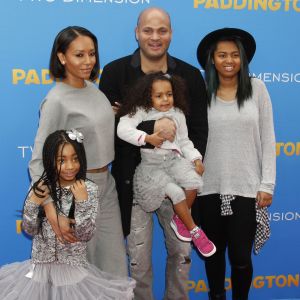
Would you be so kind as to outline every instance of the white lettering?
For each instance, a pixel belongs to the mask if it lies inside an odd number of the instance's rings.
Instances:
[[[259,79],[260,79],[265,82],[272,83],[276,82],[281,83],[279,82],[286,83],[291,83],[293,82],[300,83],[300,73],[289,73],[285,72],[281,73],[263,72],[265,73],[257,73],[259,74],[251,73],[250,75]]]
[[[33,150],[33,147],[31,146],[17,146],[18,149],[21,149],[21,154],[22,158],[26,158],[25,157],[28,152],[28,150],[30,150],[29,154],[31,155]]]
[[[274,212],[269,214],[269,220],[274,222],[285,221],[299,221],[300,219],[300,212]]]

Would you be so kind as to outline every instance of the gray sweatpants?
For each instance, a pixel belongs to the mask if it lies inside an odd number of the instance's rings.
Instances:
[[[93,181],[98,185],[100,199],[96,221],[96,230],[92,239],[88,242],[87,253],[89,262],[106,272],[121,276],[128,276],[128,272],[125,246],[122,229],[120,211],[117,193],[114,179],[109,171],[101,173],[87,173],[87,177]]]
[[[135,300],[153,300],[152,283],[152,249],[153,213],[148,213],[142,210],[138,204],[134,203],[132,210],[131,227],[130,235],[127,238],[127,244],[130,261],[130,276],[136,280],[136,287],[134,290]],[[166,287],[164,300],[189,300],[188,293],[186,289],[186,282],[188,279],[191,262],[190,256],[191,248],[190,243],[180,241],[176,236],[170,225],[174,212],[172,204],[169,200],[165,200],[155,212],[164,231],[165,241],[167,249],[166,282]]]

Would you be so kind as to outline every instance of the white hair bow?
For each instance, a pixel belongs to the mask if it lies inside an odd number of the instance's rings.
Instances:
[[[82,143],[84,138],[83,134],[75,129],[74,128],[70,130],[67,130],[66,132],[71,140],[75,140],[79,143]]]

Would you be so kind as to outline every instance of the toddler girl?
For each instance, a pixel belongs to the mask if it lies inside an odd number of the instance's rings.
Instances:
[[[137,167],[134,177],[134,200],[147,212],[155,211],[166,198],[170,198],[174,206],[175,213],[170,225],[179,239],[183,241],[192,241],[202,255],[208,257],[215,253],[216,249],[213,243],[208,239],[203,231],[197,227],[192,218],[190,211],[191,206],[202,186],[202,180],[201,175],[203,166],[201,160],[202,156],[189,139],[185,117],[186,107],[183,82],[180,78],[161,73],[152,73],[142,77],[128,93],[124,106],[119,109],[120,120],[117,130],[118,137],[137,146],[143,146],[147,143],[153,145],[155,149],[141,148],[141,164]],[[160,137],[160,131],[149,135],[136,128],[141,122],[149,120],[157,120],[166,117],[172,119],[176,125],[176,135],[174,141],[164,140]]]

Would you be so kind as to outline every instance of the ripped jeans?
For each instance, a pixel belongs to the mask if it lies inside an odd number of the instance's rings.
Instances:
[[[152,289],[152,253],[153,213],[148,213],[142,210],[138,204],[134,203],[132,208],[131,229],[129,236],[127,238],[127,249],[130,261],[129,265],[131,277],[136,280],[136,287],[134,290],[135,300],[154,300]],[[188,279],[191,263],[190,255],[191,251],[191,247],[190,243],[180,241],[176,236],[170,225],[174,212],[172,204],[170,200],[166,199],[162,203],[160,207],[155,212],[163,229],[165,238],[165,243],[167,248],[166,281],[166,287],[164,296],[164,300],[189,300],[188,292],[186,288],[186,283]]]

